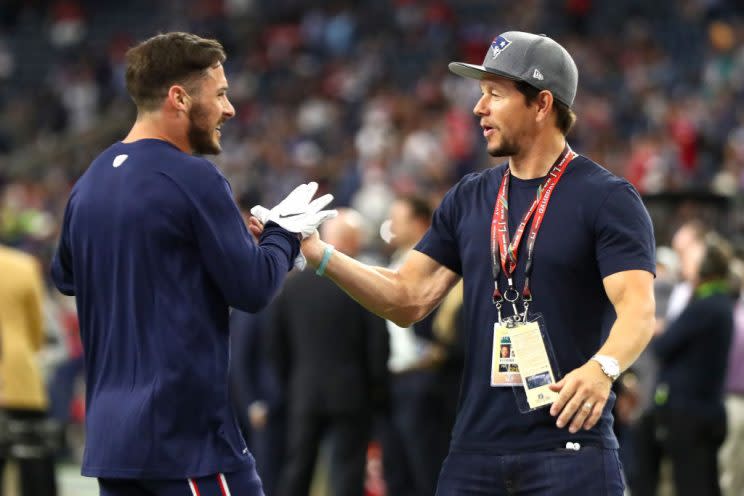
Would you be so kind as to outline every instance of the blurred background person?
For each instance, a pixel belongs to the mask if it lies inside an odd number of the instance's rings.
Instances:
[[[230,368],[230,390],[234,408],[248,448],[256,460],[256,465],[266,494],[274,494],[280,471],[285,459],[286,425],[284,398],[272,364],[268,355],[267,317],[271,310],[266,309],[254,314],[234,309],[230,316],[230,339],[231,345]]]
[[[708,229],[700,219],[692,219],[679,226],[672,239],[671,245],[677,257],[678,263],[679,276],[677,283],[673,285],[665,303],[666,313],[663,319],[657,322],[657,332],[661,332],[668,325],[678,317],[687,306],[693,294],[694,286],[697,279],[701,254],[704,249],[704,240]]]
[[[630,486],[634,484],[637,468],[637,462],[635,455],[637,448],[634,442],[635,432],[646,414],[649,418],[646,422],[652,422],[652,405],[658,365],[651,347],[647,347],[632,366],[612,385],[617,398],[613,411],[614,421],[613,428],[620,445],[619,453],[625,476]],[[660,332],[666,319],[669,299],[679,280],[678,257],[674,250],[667,246],[658,246],[656,252],[656,277],[654,281],[654,295],[656,303],[656,333]]]
[[[715,496],[720,494],[718,463],[718,451],[725,437],[726,421],[723,399],[728,356],[733,330],[733,310],[734,300],[729,282],[730,246],[717,234],[710,232],[705,237],[700,251],[691,255],[690,267],[697,267],[692,281],[693,291],[691,300],[682,312],[651,344],[659,363],[653,419],[653,424],[643,432],[647,437],[644,448],[638,451],[638,471],[635,487],[631,488],[634,496],[654,496],[657,490],[659,464],[657,454],[671,462],[675,495]]]
[[[268,318],[270,307],[256,313],[250,313],[237,309],[232,309],[230,316],[230,350],[229,383],[231,400],[246,443],[256,462],[257,470],[262,480],[264,491],[267,495],[275,494],[279,474],[285,458],[286,407],[283,393],[268,353]],[[237,201],[247,226],[249,225],[249,209],[259,202],[255,194],[245,193]]]
[[[57,460],[61,462],[79,462],[81,458],[78,447],[67,437],[74,438],[74,434],[69,430],[72,425],[82,424],[84,411],[81,387],[84,382],[84,360],[78,319],[74,298],[57,293],[47,299],[48,313],[47,321],[55,331],[56,346],[47,348],[49,354],[54,354],[51,360],[47,388],[49,399],[49,413],[58,426],[59,440],[59,448],[56,454]]]
[[[391,354],[388,363],[391,374],[391,401],[390,416],[382,422],[381,431],[384,468],[389,494],[419,496],[434,494],[440,468],[449,448],[449,435],[453,425],[459,387],[459,371],[456,367],[462,363],[462,348],[457,356],[458,335],[456,314],[459,310],[455,291],[448,311],[454,313],[443,318],[440,332],[446,341],[447,346],[435,336],[433,325],[437,311],[407,329],[388,321],[387,325],[390,338]],[[429,227],[433,211],[426,199],[413,195],[404,195],[396,199],[389,208],[390,245],[395,249],[391,259],[390,268],[398,268]]]
[[[7,438],[0,440],[0,495],[3,491],[3,474],[7,460],[13,460],[18,467],[21,496],[53,496],[57,494],[52,450],[48,438],[50,432],[47,426],[48,401],[38,361],[38,354],[44,342],[42,301],[44,296],[44,287],[38,262],[29,255],[0,244],[0,340],[0,412],[5,417],[0,419],[4,425],[0,429]]]
[[[272,306],[268,334],[274,362],[287,403],[288,413],[286,462],[281,474],[276,494],[282,496],[308,495],[322,442],[327,439],[330,450],[329,471],[330,493],[337,496],[363,495],[367,451],[374,412],[386,405],[389,385],[386,365],[389,353],[388,337],[383,320],[367,311],[328,279],[317,277],[310,269],[292,275]],[[323,235],[340,251],[352,256],[358,255],[363,248],[364,220],[355,210],[341,209],[337,217],[326,222],[322,227]]]
[[[721,469],[721,488],[724,496],[736,496],[744,494],[744,470],[742,470],[742,461],[744,461],[744,293],[742,286],[744,271],[744,262],[738,257],[732,265],[736,275],[733,289],[738,289],[734,312],[734,328],[728,363],[729,367],[726,380],[726,394],[725,403],[727,419],[727,437],[720,451],[719,461]]]
[[[623,456],[624,469],[630,487],[636,487],[636,477],[648,477],[649,467],[654,467],[650,470],[658,480],[657,485],[664,491],[671,486],[670,474],[664,468],[662,453],[656,440],[657,413],[655,399],[655,393],[658,381],[659,358],[650,345],[644,351],[631,369],[637,381],[637,393],[635,399],[623,385],[625,377],[614,386],[625,395],[618,403],[616,410],[618,414],[616,429],[624,439],[620,451]],[[657,298],[655,335],[660,335],[677,319],[690,302],[697,279],[700,259],[704,250],[704,240],[708,229],[700,219],[693,218],[681,223],[673,232],[671,239],[671,249],[663,247],[657,251],[657,277],[654,282],[655,298]],[[634,403],[637,411],[631,412],[628,407]]]

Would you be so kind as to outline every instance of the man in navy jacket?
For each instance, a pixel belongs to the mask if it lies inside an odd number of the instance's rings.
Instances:
[[[227,97],[227,82],[222,64],[226,56],[219,42],[184,33],[169,33],[153,37],[127,52],[126,84],[139,112],[129,135],[100,154],[74,186],[65,213],[61,237],[52,268],[53,281],[62,293],[76,296],[86,365],[86,443],[82,474],[99,478],[102,495],[240,494],[263,495],[252,457],[242,438],[228,398],[229,306],[253,313],[263,308],[274,296],[299,254],[299,241],[335,212],[320,211],[332,198],[325,196],[310,204],[318,185],[302,185],[273,210],[257,244],[253,241],[234,202],[228,182],[210,161],[192,154],[219,154],[221,125],[236,113]]]

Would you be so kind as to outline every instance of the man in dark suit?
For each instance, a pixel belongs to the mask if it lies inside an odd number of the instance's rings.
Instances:
[[[263,483],[264,492],[268,495],[273,495],[284,458],[286,424],[284,398],[267,351],[267,316],[270,312],[270,308],[254,314],[234,309],[230,316],[230,336],[231,344],[230,367],[230,396],[247,445],[256,460],[257,470]]]
[[[287,462],[282,472],[278,494],[285,496],[308,495],[320,443],[329,436],[331,444],[330,481],[334,493],[338,496],[363,495],[366,451],[370,436],[372,413],[378,407],[385,404],[387,395],[388,334],[383,320],[364,309],[328,279],[318,277],[309,270],[292,276],[274,304],[269,335],[278,374],[287,393],[289,417]],[[358,256],[362,244],[363,220],[356,211],[341,210],[338,217],[324,226],[323,236],[340,251],[352,256]]]

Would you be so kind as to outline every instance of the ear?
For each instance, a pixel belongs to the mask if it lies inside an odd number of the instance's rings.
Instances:
[[[167,101],[175,110],[187,113],[190,109],[192,102],[192,98],[183,86],[179,85],[173,85],[168,89]]]
[[[536,118],[537,122],[545,122],[549,117],[551,113],[553,106],[553,96],[551,92],[546,90],[542,90],[537,96],[534,102],[537,107],[537,113]]]

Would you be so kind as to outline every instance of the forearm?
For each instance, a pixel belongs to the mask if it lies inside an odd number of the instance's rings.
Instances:
[[[613,357],[618,360],[622,372],[632,365],[649,343],[654,331],[655,319],[652,304],[650,309],[639,308],[635,311],[629,311],[619,314],[610,332],[609,337],[597,353]]]
[[[402,280],[398,271],[367,265],[334,250],[325,268],[324,275],[332,280],[349,295],[370,311],[385,319],[392,321],[402,327],[407,327],[425,316],[428,312],[425,304],[426,297],[414,297]],[[310,266],[316,267],[320,264],[326,244],[322,242],[303,245],[303,251]]]
[[[220,288],[225,299],[230,306],[251,313],[259,312],[270,302],[280,289],[292,265],[292,260],[299,252],[299,242],[295,236],[277,226],[271,226],[265,230],[258,245],[247,239],[225,237],[221,244],[206,245],[202,250],[205,264]]]

